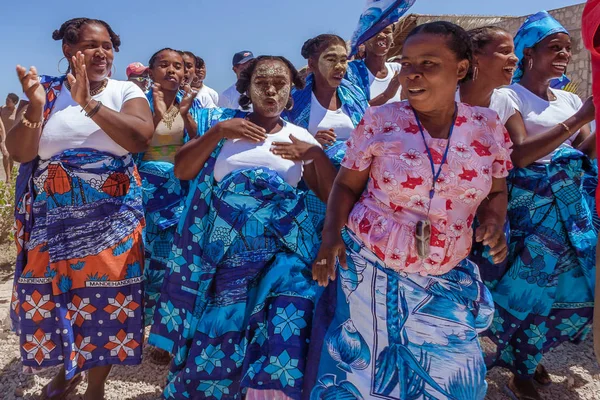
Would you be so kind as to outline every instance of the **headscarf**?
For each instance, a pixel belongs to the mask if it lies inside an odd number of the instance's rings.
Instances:
[[[523,75],[525,67],[524,62],[524,49],[531,48],[549,36],[558,33],[564,33],[569,35],[569,32],[555,19],[546,11],[541,11],[528,17],[519,30],[514,38],[515,48],[515,55],[520,59],[517,69],[514,74],[513,79],[513,83],[519,82]],[[563,83],[566,76],[559,79]]]
[[[351,44],[351,50],[350,55],[354,55],[357,52],[360,45],[376,35],[386,27],[398,21],[408,10],[415,2],[415,0],[367,0],[365,9],[360,17],[358,25],[352,37]]]

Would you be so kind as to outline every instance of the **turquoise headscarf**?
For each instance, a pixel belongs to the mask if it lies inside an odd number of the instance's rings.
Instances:
[[[351,44],[351,50],[350,55],[354,55],[358,50],[358,46],[376,35],[386,27],[398,21],[410,8],[414,4],[416,0],[367,0],[365,8],[359,19],[358,25],[352,37]]]
[[[515,50],[515,55],[520,59],[518,67],[513,76],[513,83],[519,82],[523,76],[523,72],[525,67],[524,62],[524,49],[531,48],[549,36],[558,33],[564,33],[569,35],[569,32],[555,19],[547,11],[540,11],[526,19],[514,38]],[[556,81],[565,82],[566,76]]]

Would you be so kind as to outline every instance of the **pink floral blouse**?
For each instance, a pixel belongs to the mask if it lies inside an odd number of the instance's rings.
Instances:
[[[438,179],[429,214],[431,225],[430,255],[425,261],[418,258],[415,242],[415,226],[418,221],[426,219],[433,176],[429,158],[413,112],[408,102],[404,101],[368,109],[347,143],[348,148],[341,166],[360,171],[370,167],[370,178],[362,196],[351,211],[347,226],[389,267],[395,270],[424,275],[441,275],[451,270],[470,253],[473,237],[472,224],[478,207],[490,192],[493,178],[505,178],[512,167],[510,156],[512,143],[496,112],[486,108],[474,107],[459,103],[457,117],[446,162]],[[433,157],[437,173],[449,140],[432,138],[424,128],[425,137]]]

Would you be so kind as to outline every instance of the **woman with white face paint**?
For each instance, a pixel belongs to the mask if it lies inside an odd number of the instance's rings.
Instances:
[[[164,395],[168,399],[212,397],[217,389],[229,398],[262,399],[300,399],[318,287],[310,278],[310,264],[318,245],[316,233],[307,212],[303,194],[297,187],[301,178],[326,202],[336,172],[319,144],[309,132],[280,118],[283,110],[291,107],[290,94],[293,85],[301,89],[304,83],[291,63],[283,57],[262,56],[251,61],[238,80],[237,89],[241,94],[240,105],[246,109],[253,105],[253,112],[219,108],[203,110],[199,125],[199,135],[183,146],[176,156],[175,173],[180,179],[191,180],[191,190],[176,234],[172,253],[149,342],[175,354]],[[277,373],[283,366],[293,366],[284,380]]]

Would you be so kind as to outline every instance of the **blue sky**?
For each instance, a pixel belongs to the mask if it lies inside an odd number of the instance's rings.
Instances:
[[[30,0],[26,1],[7,0],[1,8],[0,31],[2,54],[0,58],[0,103],[4,102],[5,94],[11,91],[19,94],[20,88],[15,71],[16,64],[35,65],[42,74],[57,75],[57,64],[62,55],[60,43],[52,40],[50,35],[67,19],[81,16],[105,19],[122,38],[122,49],[115,57],[116,79],[125,79],[125,67],[132,61],[140,61],[146,64],[152,53],[165,46],[192,51],[205,59],[208,67],[207,84],[220,92],[229,86],[235,78],[230,65],[233,52],[249,49],[256,54],[269,54],[284,55],[298,66],[306,64],[300,55],[300,49],[305,40],[321,33],[335,33],[347,39],[351,36],[364,5],[365,0],[222,0],[218,1],[196,0],[181,1],[131,0],[72,1],[58,0]],[[433,14],[525,15],[544,9],[548,10],[579,3],[583,1],[559,0],[418,0],[410,12]]]

